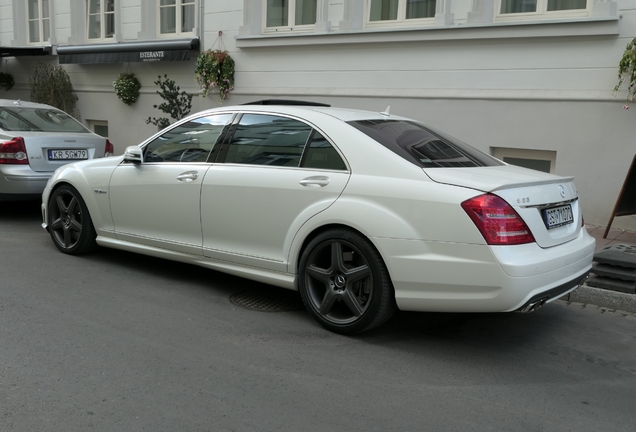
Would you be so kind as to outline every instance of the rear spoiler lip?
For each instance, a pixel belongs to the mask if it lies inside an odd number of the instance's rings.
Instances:
[[[487,192],[492,192],[500,190],[509,189],[520,187],[533,186],[547,184],[562,183],[566,183],[574,181],[574,176],[568,176],[566,177],[561,177],[558,179],[550,179],[533,181],[513,183],[502,185],[498,187],[492,189]]]
[[[542,185],[573,183],[574,176],[563,176],[535,171],[511,165],[503,165],[501,166],[485,167],[421,168],[425,175],[432,181],[436,183],[476,190],[482,192],[491,192]]]

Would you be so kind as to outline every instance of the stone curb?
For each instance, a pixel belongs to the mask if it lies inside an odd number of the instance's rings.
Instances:
[[[636,313],[636,295],[591,287],[584,285],[567,295],[560,298],[560,300],[579,303],[596,305],[602,307],[634,313]]]

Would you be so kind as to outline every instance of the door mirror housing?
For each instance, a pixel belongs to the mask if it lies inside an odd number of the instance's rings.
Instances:
[[[125,149],[124,156],[124,161],[133,163],[138,164],[142,163],[143,159],[143,153],[141,148],[137,146],[130,146]]]

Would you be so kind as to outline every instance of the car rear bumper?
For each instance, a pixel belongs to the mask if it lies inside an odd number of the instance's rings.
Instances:
[[[535,243],[527,245],[493,247],[484,245],[372,238],[385,260],[395,288],[397,305],[401,310],[418,311],[463,312],[505,312],[519,310],[536,300],[549,302],[576,288],[578,284],[590,272],[596,241],[583,229],[578,237],[567,243],[547,249],[542,249]]]
[[[35,172],[27,165],[0,165],[0,195],[7,197],[14,195],[17,197],[20,195],[33,196],[42,194],[48,180],[51,176],[53,172],[47,172],[41,173]]]

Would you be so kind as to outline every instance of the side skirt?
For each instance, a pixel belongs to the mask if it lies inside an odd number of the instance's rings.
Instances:
[[[126,251],[200,266],[236,276],[241,277],[291,290],[297,290],[296,283],[296,274],[281,273],[259,268],[245,266],[195,255],[188,254],[144,245],[101,236],[96,237],[97,244],[104,247],[122,250]]]

